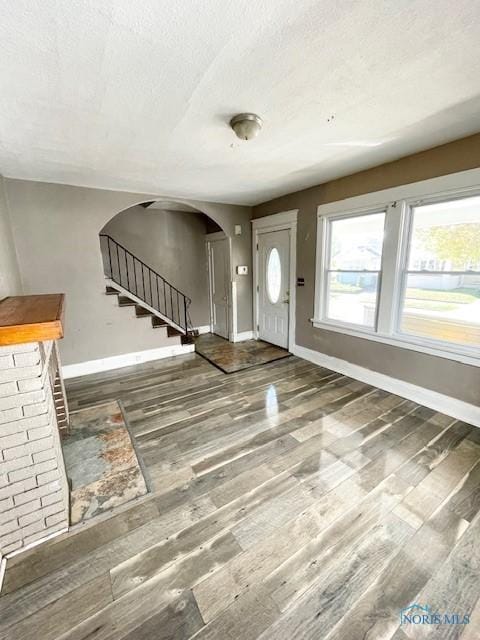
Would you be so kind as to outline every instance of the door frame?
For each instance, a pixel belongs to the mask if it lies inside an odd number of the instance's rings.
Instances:
[[[231,239],[224,231],[214,232],[215,233],[206,234],[205,239],[207,266],[208,289],[209,307],[209,325],[210,333],[213,333],[213,319],[214,315],[213,310],[213,286],[211,266],[211,252],[212,244],[219,241],[227,241],[228,258],[227,273],[228,282],[227,293],[227,330],[228,340],[232,341],[233,328],[232,323],[233,318],[232,307],[234,296],[231,268]]]
[[[289,311],[288,346],[288,351],[293,352],[295,345],[296,309],[296,246],[298,209],[294,209],[259,218],[252,221],[253,292],[253,335],[257,340],[259,336],[259,284],[258,277],[259,273],[258,256],[258,245],[259,235],[270,232],[282,230],[290,230],[290,236]]]

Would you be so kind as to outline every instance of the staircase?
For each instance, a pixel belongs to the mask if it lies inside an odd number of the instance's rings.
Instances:
[[[152,329],[165,329],[169,338],[179,337],[182,344],[193,344],[193,339],[196,333],[192,328],[188,310],[191,300],[159,274],[134,255],[127,249],[107,234],[100,234],[100,238],[104,267],[105,276],[107,280],[105,295],[118,296],[118,306],[123,307],[134,307],[136,318],[151,317]]]

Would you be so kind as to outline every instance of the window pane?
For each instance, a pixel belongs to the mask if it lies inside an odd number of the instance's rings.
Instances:
[[[273,304],[277,303],[280,295],[281,285],[281,269],[280,256],[277,248],[272,248],[269,254],[267,262],[267,292],[270,300]]]
[[[366,273],[331,272],[328,277],[327,290],[327,319],[338,320],[345,323],[361,325],[367,327],[375,327],[378,280],[378,274]]]
[[[453,201],[419,206],[413,209],[413,224],[409,265],[409,270],[456,271],[465,271],[469,270],[480,271],[480,197],[471,197]]]
[[[401,322],[401,330],[406,333],[449,342],[476,346],[480,345],[480,275],[430,274],[409,274],[407,280],[407,287],[402,309]]]
[[[383,242],[385,213],[376,213],[349,218],[333,220],[331,224],[330,249],[330,270],[365,270],[379,271],[381,267],[382,246]]]

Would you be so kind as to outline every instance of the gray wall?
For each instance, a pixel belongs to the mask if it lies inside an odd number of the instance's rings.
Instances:
[[[0,300],[5,297],[11,295],[19,295],[22,291],[19,270],[14,246],[8,205],[6,197],[4,178],[0,175]]]
[[[192,300],[190,311],[192,322],[195,327],[208,325],[210,321],[208,294],[208,283],[205,238],[207,227],[204,215],[191,212],[166,211],[135,206],[120,213],[107,224],[103,231],[121,244]]]
[[[114,297],[104,295],[104,276],[98,236],[101,229],[119,212],[141,202],[160,199],[156,195],[127,193],[38,182],[9,179],[5,181],[19,266],[25,293],[66,292],[66,332],[60,346],[63,363],[70,364],[163,346],[158,332],[149,328],[149,319],[136,320],[131,309],[117,307]],[[232,249],[235,264],[251,264],[250,208],[231,205],[183,201],[210,216],[232,237]],[[252,328],[251,311],[252,292],[251,278],[237,276],[238,314],[239,331],[248,330]],[[242,224],[242,236],[234,236],[234,224]]]
[[[480,406],[480,368],[466,365],[449,360],[316,328],[310,323],[314,310],[314,292],[316,237],[316,211],[318,205],[403,184],[407,184],[480,166],[480,133],[461,140],[398,160],[390,163],[312,188],[287,195],[257,206],[252,210],[254,218],[292,209],[299,209],[297,237],[297,277],[305,277],[305,286],[297,289],[296,330],[296,344],[351,362],[361,366]]]
[[[231,240],[232,253],[231,260],[231,279],[236,283],[237,301],[237,332],[249,331],[253,330],[253,319],[252,308],[253,304],[252,287],[252,246],[251,219],[252,211],[250,207],[212,203],[203,203],[199,201],[188,201],[188,203],[205,213],[217,223]],[[238,265],[246,265],[248,269],[248,276],[238,275],[234,271]],[[235,235],[235,225],[241,225],[241,235]]]

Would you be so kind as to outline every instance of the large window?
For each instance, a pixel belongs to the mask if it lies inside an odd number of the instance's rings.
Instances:
[[[369,210],[364,207],[359,211],[342,210],[341,202],[319,207],[316,292],[314,325],[320,327],[446,356],[480,364],[480,195],[460,193],[439,197],[434,194],[415,200],[415,191],[412,196],[390,201]],[[409,187],[402,187],[403,195]]]
[[[452,343],[480,346],[480,196],[416,206],[411,207],[411,228],[409,238],[409,256],[404,282],[399,330],[404,333]]]
[[[381,267],[385,212],[329,220],[328,236],[329,254],[326,272],[326,294],[325,315],[329,319],[345,323],[374,327],[376,323],[377,301]]]

